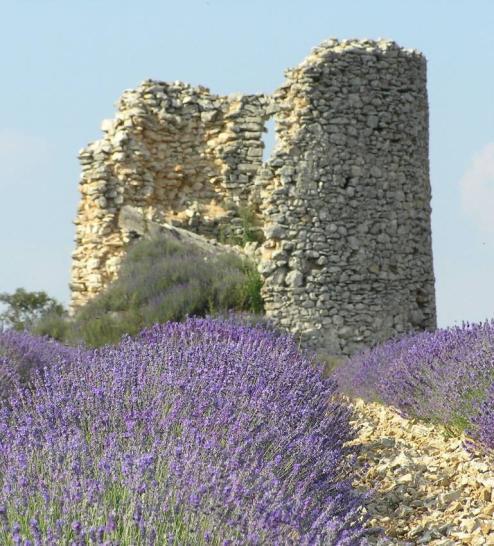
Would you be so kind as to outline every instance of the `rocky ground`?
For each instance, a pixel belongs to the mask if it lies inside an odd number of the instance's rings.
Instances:
[[[403,418],[394,409],[377,404],[357,400],[352,402],[356,411],[355,424],[359,429],[359,436],[355,442],[363,446],[358,462],[358,478],[355,485],[364,489],[375,488],[375,495],[367,507],[371,517],[369,525],[374,528],[383,527],[392,544],[403,546],[424,544],[439,546],[472,545],[494,545],[494,461],[490,461],[479,453],[468,451],[464,446],[465,438],[447,437],[444,431],[432,425]]]

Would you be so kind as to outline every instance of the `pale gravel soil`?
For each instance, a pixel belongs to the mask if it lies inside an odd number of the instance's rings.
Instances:
[[[357,478],[354,485],[365,490],[375,488],[375,495],[366,507],[371,516],[369,527],[383,527],[392,544],[403,546],[425,544],[434,546],[479,545],[494,545],[494,462],[478,452],[467,451],[464,445],[465,438],[449,437],[437,426],[403,418],[392,408],[356,399],[352,402],[355,412],[354,424],[359,430],[358,439],[353,442],[361,445],[362,450],[357,463]]]

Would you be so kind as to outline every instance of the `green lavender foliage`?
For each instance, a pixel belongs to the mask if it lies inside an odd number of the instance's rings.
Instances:
[[[40,335],[46,335],[71,344],[83,344],[94,347],[118,342],[124,334],[135,335],[144,328],[157,323],[182,320],[188,316],[201,316],[222,314],[230,310],[251,312],[258,314],[263,313],[263,304],[260,292],[262,282],[254,264],[248,260],[233,254],[208,255],[195,247],[160,237],[138,241],[129,251],[124,260],[117,279],[102,293],[82,307],[73,319],[51,316],[39,322],[34,331]]]

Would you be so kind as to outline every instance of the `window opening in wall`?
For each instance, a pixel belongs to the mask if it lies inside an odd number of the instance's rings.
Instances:
[[[262,140],[264,145],[263,154],[263,162],[267,162],[270,158],[275,147],[276,140],[275,127],[275,122],[274,118],[269,118],[265,124],[265,131],[262,136]]]

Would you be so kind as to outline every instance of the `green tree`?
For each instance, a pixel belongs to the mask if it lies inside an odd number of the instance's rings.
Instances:
[[[12,328],[18,330],[29,330],[41,319],[49,315],[63,316],[65,312],[64,307],[56,300],[48,296],[45,291],[31,292],[19,287],[14,293],[0,293],[0,304],[4,304],[5,309],[0,314],[0,328]]]

